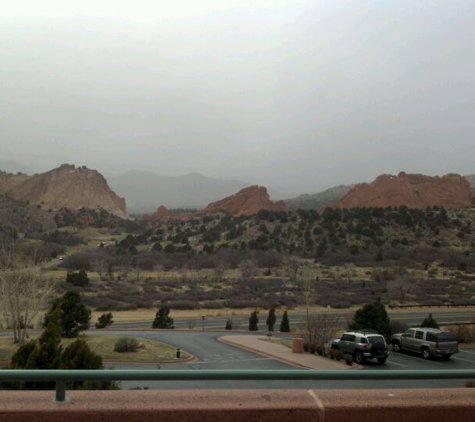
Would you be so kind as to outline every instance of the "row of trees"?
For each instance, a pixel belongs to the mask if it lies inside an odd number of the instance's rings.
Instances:
[[[273,332],[276,321],[275,308],[272,307],[269,312],[266,322],[267,327],[269,332]],[[251,313],[249,320],[249,331],[258,331],[258,325],[259,321],[257,309]],[[280,332],[290,332],[290,325],[287,310],[285,310],[280,324]],[[232,323],[229,319],[225,328],[228,329],[232,329]]]

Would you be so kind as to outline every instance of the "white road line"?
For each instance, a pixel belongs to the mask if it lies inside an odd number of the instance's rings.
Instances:
[[[190,362],[190,365],[195,366],[193,365],[200,364],[219,363],[223,363],[236,362],[235,358],[234,360],[206,360],[200,361]],[[254,359],[241,359],[240,358],[239,363],[246,361],[250,361],[252,362],[256,361],[271,360],[271,358],[258,358]]]
[[[408,355],[407,354],[403,356],[406,358],[409,358],[417,360],[420,362],[425,362],[434,364],[439,365],[443,365],[443,363],[439,362],[437,362],[430,360],[423,359],[422,357],[419,357]]]
[[[468,353],[468,354],[475,355],[475,352],[468,351],[461,349],[459,349],[459,352]]]
[[[454,360],[458,360],[468,362],[474,364],[475,362],[472,360],[470,360],[458,357],[453,357],[450,359]]]
[[[397,363],[393,361],[390,361],[390,364],[393,365],[404,367],[409,367],[409,365],[401,364],[402,363]]]

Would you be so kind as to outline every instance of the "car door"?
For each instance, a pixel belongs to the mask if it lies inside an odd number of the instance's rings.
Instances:
[[[413,351],[414,345],[413,343],[414,339],[415,329],[408,329],[401,337],[401,347],[406,350]]]

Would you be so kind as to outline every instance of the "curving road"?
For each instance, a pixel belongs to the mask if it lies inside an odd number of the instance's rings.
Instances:
[[[296,369],[294,367],[267,357],[222,343],[216,339],[224,334],[220,332],[146,331],[113,331],[106,333],[112,335],[125,335],[161,341],[191,353],[196,357],[195,361],[184,363],[176,363],[162,364],[161,369],[192,369],[196,370],[207,369]],[[154,389],[222,389],[242,388],[251,389],[259,388],[282,389],[288,388],[319,389],[368,389],[375,388],[379,389],[416,388],[443,388],[464,387],[465,381],[459,380],[361,381],[265,381],[248,380],[250,381],[189,381],[123,382],[123,388],[140,387]],[[361,370],[410,369],[475,369],[475,349],[465,349],[448,361],[443,361],[435,359],[426,361],[416,355],[396,354],[392,353],[385,366],[370,362],[366,363]],[[131,369],[138,368],[137,364],[107,364],[109,368]],[[141,369],[159,370],[156,364],[139,365]],[[241,335],[234,333],[226,333],[226,335]]]

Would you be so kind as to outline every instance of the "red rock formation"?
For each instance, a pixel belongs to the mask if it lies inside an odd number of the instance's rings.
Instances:
[[[100,208],[125,219],[128,215],[125,200],[117,196],[109,187],[104,177],[97,171],[82,167],[77,168],[73,165],[64,164],[59,167],[48,172],[29,176],[22,174],[16,175],[0,172],[0,193],[9,192],[14,198],[32,203],[41,204],[46,208],[56,210],[64,207],[75,210],[82,208],[96,209]]]
[[[457,174],[448,174],[442,177],[434,177],[417,174],[408,174],[401,172],[397,176],[389,175],[382,175],[369,184],[364,183],[356,185],[341,199],[339,203],[330,207],[337,208],[376,207],[400,206],[404,205],[410,208],[425,208],[429,206],[442,206],[446,208],[468,208],[473,206],[473,198],[468,180]]]
[[[265,187],[255,185],[242,189],[236,194],[218,201],[211,203],[205,208],[202,211],[202,213],[212,213],[222,211],[234,214],[235,215],[250,215],[255,214],[262,209],[272,211],[286,211],[286,205],[284,201],[278,201],[276,202],[270,201],[269,196]]]
[[[171,217],[170,213],[169,213],[167,208],[162,205],[158,207],[156,212],[152,214],[148,215],[143,215],[143,220],[146,221],[152,222],[153,221],[168,221]]]

